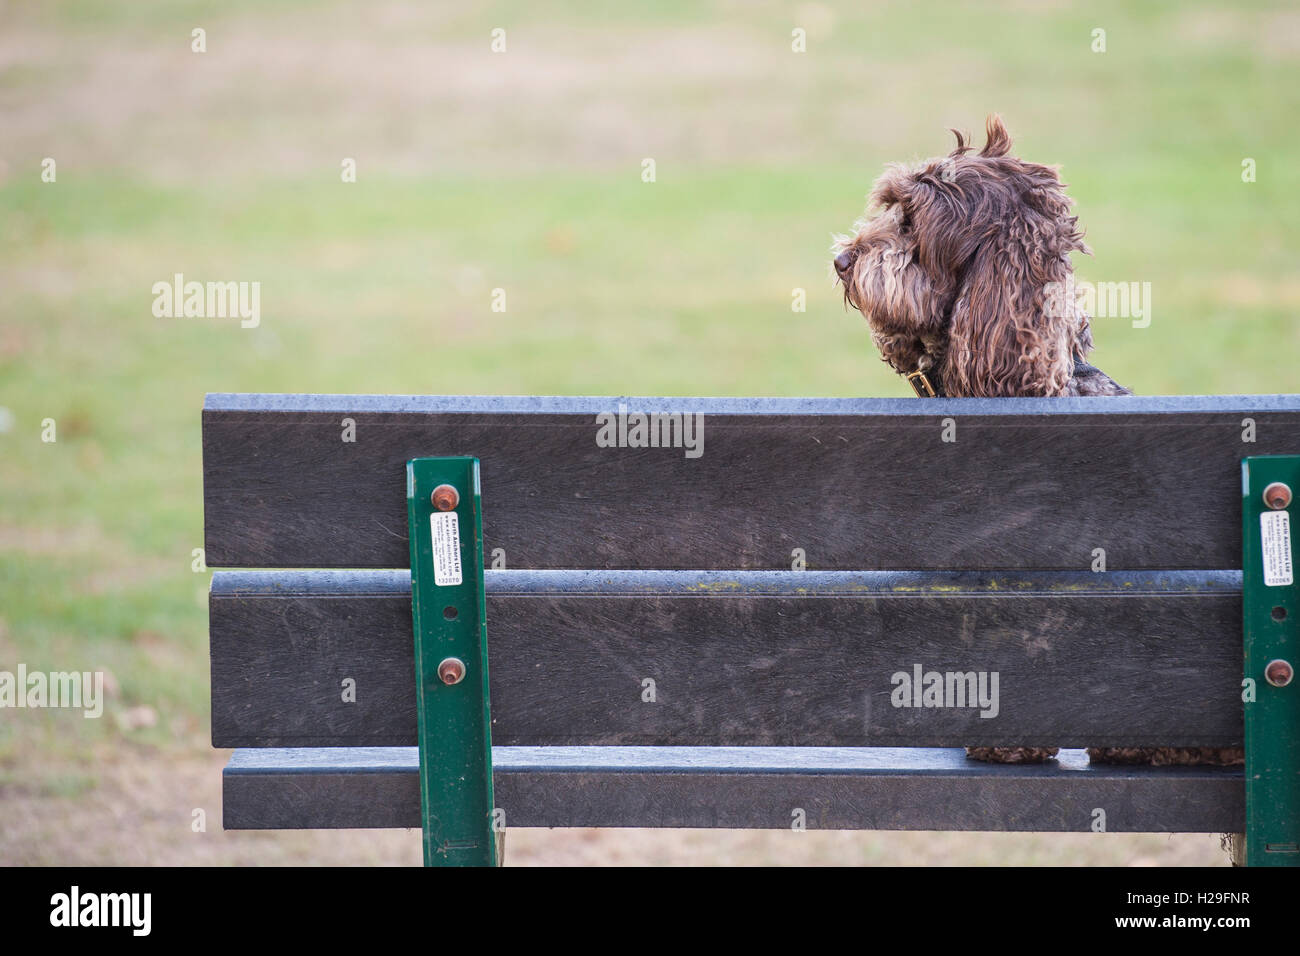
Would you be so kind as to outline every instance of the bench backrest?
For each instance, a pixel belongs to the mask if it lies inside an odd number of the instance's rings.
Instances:
[[[1227,746],[1241,744],[1240,458],[1300,450],[1300,397],[946,400],[485,398],[209,395],[203,419],[205,538],[209,566],[247,569],[215,574],[210,602],[214,745],[222,747],[396,746],[416,743],[404,466],[411,457],[466,454],[481,459],[485,549],[510,569],[487,574],[494,744],[873,745]],[[920,673],[998,675],[997,716],[978,706],[899,706],[900,680]],[[637,412],[702,414],[702,447],[636,447]],[[619,448],[597,440],[608,414],[624,440]],[[341,700],[343,679],[356,681],[356,703]],[[797,550],[806,556],[807,571],[791,573]],[[652,680],[656,705],[643,702]]]

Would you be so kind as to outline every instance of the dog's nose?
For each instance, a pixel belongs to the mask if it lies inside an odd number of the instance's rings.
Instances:
[[[843,276],[852,266],[854,259],[854,255],[851,250],[845,250],[838,255],[834,260],[834,264],[837,274]]]

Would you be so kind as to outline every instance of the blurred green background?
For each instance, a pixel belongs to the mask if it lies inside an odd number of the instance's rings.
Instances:
[[[1096,363],[1143,395],[1297,391],[1300,209],[1300,11],[1281,3],[616,4],[597,5],[49,0],[0,4],[0,669],[104,669],[111,697],[100,721],[60,711],[0,711],[0,863],[417,862],[417,833],[224,834],[219,827],[219,755],[208,747],[205,574],[190,570],[201,536],[199,414],[205,391],[564,394],[908,396],[910,390],[877,360],[861,316],[844,308],[827,268],[832,233],[849,230],[884,163],[947,153],[953,126],[981,132],[987,112],[1001,111],[1024,158],[1061,165],[1096,256],[1075,260],[1082,279],[1152,283],[1152,325],[1098,319]],[[553,832],[511,833],[513,862],[1222,862],[1213,836]],[[155,319],[150,286],[180,272],[190,279],[261,282],[261,327],[247,331],[230,319]],[[56,419],[58,442],[40,441],[42,419]],[[506,53],[490,52],[492,29],[506,30]],[[341,182],[343,159],[356,159],[357,183]],[[191,52],[192,29],[206,30],[206,53]],[[507,290],[507,312],[490,311],[495,288]],[[40,181],[44,158],[56,160],[57,182]],[[642,159],[655,159],[657,182],[642,182]],[[791,311],[793,289],[806,289],[807,311]],[[793,29],[806,30],[806,53],[791,51]],[[1256,160],[1257,182],[1241,181],[1245,158]],[[193,831],[194,809],[206,811],[206,832]]]

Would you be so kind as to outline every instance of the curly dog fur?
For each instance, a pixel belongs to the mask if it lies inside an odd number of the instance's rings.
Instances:
[[[891,165],[874,185],[868,208],[876,213],[856,224],[854,235],[836,238],[834,268],[847,302],[864,314],[882,358],[902,375],[922,372],[939,397],[1114,396],[1133,394],[1087,361],[1093,347],[1088,317],[1074,297],[1071,252],[1089,252],[1056,169],[1010,156],[1011,138],[996,113],[986,123],[986,145],[977,153],[955,129],[956,147],[946,156],[911,166]],[[1162,748],[1089,748],[1092,760],[1114,763],[1189,764],[1233,764],[1243,762],[1240,749]],[[1055,756],[1057,748],[969,748],[970,757],[1004,762],[1038,762]]]
[[[1093,346],[1088,317],[1065,291],[1072,287],[1071,251],[1088,252],[1056,169],[1008,156],[1011,140],[999,116],[988,117],[986,145],[977,155],[956,130],[957,147],[946,157],[911,166],[891,165],[872,189],[870,204],[879,214],[857,223],[855,235],[837,238],[835,268],[847,301],[865,315],[882,358],[902,375],[921,370],[939,383],[945,396],[1036,396],[1132,394],[1085,361]]]

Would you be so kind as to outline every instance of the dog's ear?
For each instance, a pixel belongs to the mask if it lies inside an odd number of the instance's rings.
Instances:
[[[1072,271],[1068,256],[1071,250],[1087,251],[1055,169],[1011,159],[999,159],[997,175],[982,200],[986,207],[981,222],[996,222],[995,229],[974,234],[980,244],[967,261],[951,314],[944,381],[951,394],[975,396],[1049,396],[1063,394],[1072,375],[1075,353],[1085,356],[1090,343],[1075,309],[1060,303],[1060,290],[1069,286]],[[986,125],[986,145],[979,155],[988,158],[1006,157],[1012,141],[999,115],[991,114]]]
[[[1047,307],[1045,284],[1068,279],[1068,267],[1058,258],[1054,265],[1043,261],[1016,238],[1016,229],[1009,229],[976,251],[953,307],[943,381],[951,394],[966,396],[1051,396],[1063,394],[1073,372],[1074,315]]]

